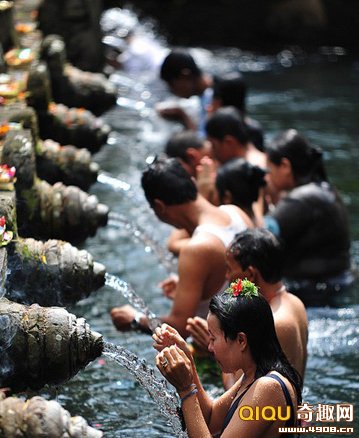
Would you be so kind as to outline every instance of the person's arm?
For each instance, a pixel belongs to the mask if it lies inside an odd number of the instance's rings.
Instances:
[[[216,176],[217,172],[218,164],[215,160],[205,155],[201,160],[200,164],[196,168],[196,183],[199,193],[210,202],[214,205],[220,205],[218,192],[216,188]]]
[[[152,336],[155,342],[153,345],[156,350],[160,352],[171,346],[176,346],[184,352],[191,363],[193,379],[193,383],[197,386],[198,392],[198,398],[204,419],[208,424],[211,414],[213,402],[203,388],[198,375],[195,364],[194,359],[189,346],[174,328],[164,323],[160,328],[157,328]]]
[[[206,245],[194,243],[190,243],[180,251],[178,266],[178,275],[179,279],[176,290],[176,293],[170,314],[162,317],[161,320],[166,323],[177,329],[180,334],[184,337],[189,336],[186,327],[188,318],[195,316],[198,309],[199,304],[202,299],[206,283],[211,272],[211,266],[209,262],[209,252]]]
[[[187,319],[195,315],[203,295],[203,291],[208,277],[211,273],[212,267],[209,262],[210,252],[205,244],[189,244],[181,251],[178,266],[178,273],[179,279],[171,311],[168,315],[161,316],[160,320],[177,329],[183,337],[187,337],[188,333],[186,329]],[[147,316],[138,314],[135,322],[136,312],[131,306],[127,305],[112,309],[111,314],[114,324],[118,330],[129,330],[132,328],[137,328],[144,331],[148,330],[149,326]],[[133,325],[136,321],[136,326]]]
[[[167,243],[167,247],[169,251],[176,255],[179,255],[180,251],[190,240],[190,236],[186,230],[184,229],[174,229],[171,233],[168,239]]]
[[[181,399],[182,410],[187,429],[188,438],[210,438],[216,433],[220,431],[227,411],[233,399],[238,388],[227,392],[215,402],[211,402],[212,409],[208,412],[203,409],[203,398],[211,400],[205,392],[200,382],[194,365],[183,350],[178,345],[172,345],[171,347],[167,347],[157,355],[156,360],[157,367],[164,376],[176,389]],[[218,423],[214,425],[211,417],[215,417]]]
[[[157,104],[157,111],[161,117],[167,120],[174,121],[181,123],[186,129],[195,131],[198,128],[194,122],[184,109],[179,106],[167,107],[161,107],[161,104]]]

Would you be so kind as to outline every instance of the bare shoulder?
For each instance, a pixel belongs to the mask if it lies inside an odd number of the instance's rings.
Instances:
[[[293,294],[289,292],[287,292],[286,297],[287,295],[288,302],[296,314],[298,316],[306,320],[307,320],[307,315],[305,307],[303,303],[298,297]]]
[[[188,245],[182,250],[186,251],[184,252],[189,254],[194,252],[198,254],[199,253],[209,253],[207,252],[214,253],[225,254],[225,249],[217,237],[209,233],[202,232],[195,235],[188,241]]]
[[[267,403],[272,405],[277,404],[279,405],[285,403],[285,399],[281,385],[275,378],[269,377],[268,375],[259,378],[253,385],[253,393],[252,398],[257,401],[260,406]],[[293,389],[291,385],[286,378],[277,373],[273,372],[270,374],[276,374],[283,381],[290,393],[293,398],[294,393]]]
[[[187,245],[181,249],[179,256],[179,267],[185,267],[186,269],[190,269],[194,268],[198,270],[201,265],[206,271],[213,269],[214,266],[225,266],[225,256],[224,249],[222,249],[222,245],[218,244],[214,237],[208,236],[208,238],[197,237],[191,238]]]
[[[286,292],[280,296],[280,301],[277,305],[276,313],[279,318],[284,320],[290,318],[294,315],[296,317],[302,317],[306,318],[306,310],[304,305],[302,301],[298,297],[293,294],[289,292]]]
[[[229,204],[225,206],[228,207],[230,207],[233,211],[234,212],[240,216],[248,228],[252,228],[254,226],[253,222],[244,210],[237,206],[232,204]]]

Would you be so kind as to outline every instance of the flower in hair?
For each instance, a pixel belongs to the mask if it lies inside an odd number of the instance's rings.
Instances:
[[[226,290],[225,292],[233,296],[233,297],[237,297],[240,295],[244,296],[249,298],[250,297],[258,296],[258,287],[253,283],[245,278],[246,279],[238,279],[230,283],[230,285]]]

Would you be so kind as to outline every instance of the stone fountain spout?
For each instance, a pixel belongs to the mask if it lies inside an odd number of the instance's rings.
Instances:
[[[64,306],[73,304],[86,297],[92,292],[105,284],[105,266],[93,260],[92,256],[85,250],[80,250],[68,243],[58,240],[39,241],[29,238],[19,238],[8,246],[7,276],[4,286],[7,298],[23,304],[31,304],[36,303],[42,306]]]
[[[41,307],[36,304],[30,306],[26,306],[1,298],[0,303],[0,387],[8,387],[14,393],[28,389],[38,390],[47,384],[52,385],[57,385],[70,379],[89,363],[102,354],[103,348],[103,340],[102,335],[92,330],[83,318],[78,318],[61,307]]]
[[[44,139],[50,138],[62,144],[71,144],[78,147],[84,147],[88,149],[92,152],[97,152],[106,142],[111,128],[100,118],[96,117],[89,111],[82,108],[70,108],[62,104],[57,104],[53,102],[50,88],[50,82],[48,70],[46,64],[41,62],[37,62],[32,64],[28,74],[27,89],[28,95],[27,100],[27,104],[35,109],[38,117],[40,137]]]
[[[79,416],[71,417],[69,412],[61,407],[61,405],[55,401],[50,401],[38,396],[33,397],[27,401],[12,397],[4,398],[0,393],[0,436],[8,438],[13,437],[24,438],[28,437],[37,438],[47,437],[52,438],[101,438],[104,433],[89,426],[85,419]]]
[[[15,185],[17,200],[17,211],[19,234],[25,237],[34,237],[42,239],[55,238],[67,240],[74,242],[79,242],[96,233],[98,227],[106,225],[109,211],[106,205],[99,203],[96,196],[90,195],[74,186],[66,186],[59,182],[53,185],[37,178],[34,151],[30,131],[19,129],[7,133],[1,152],[1,161],[16,168],[17,181]]]
[[[36,157],[36,168],[38,177],[52,184],[56,182],[62,182],[67,185],[74,185],[79,187],[83,190],[87,190],[92,184],[96,182],[99,170],[98,164],[92,160],[91,154],[87,148],[80,148],[70,145],[62,145],[50,139],[40,140],[39,133],[38,119],[35,110],[22,102],[14,102],[0,107],[0,123],[17,123],[25,129],[30,129]]]

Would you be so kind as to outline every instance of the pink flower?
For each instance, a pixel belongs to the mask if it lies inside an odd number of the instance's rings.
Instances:
[[[242,281],[240,279],[235,283],[233,284],[232,288],[233,294],[231,294],[235,297],[237,297],[242,291]]]

